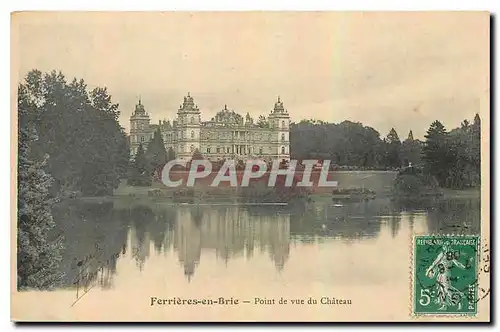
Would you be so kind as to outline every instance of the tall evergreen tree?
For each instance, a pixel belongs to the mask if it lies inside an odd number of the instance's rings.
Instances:
[[[194,160],[203,160],[204,158],[202,154],[200,153],[199,149],[195,149],[194,151],[191,159]]]
[[[435,176],[441,187],[444,186],[446,182],[446,178],[448,174],[449,158],[449,151],[447,150],[448,134],[443,124],[436,120],[430,126],[425,136],[426,140],[422,150],[422,160],[426,171],[431,175]]]
[[[392,127],[385,141],[386,143],[386,165],[391,168],[397,168],[401,166],[401,142],[399,138],[397,132]]]
[[[149,142],[148,147],[146,151],[146,157],[149,163],[149,168],[151,172],[156,172],[162,169],[166,162],[168,158],[164,143],[160,129],[158,128],[154,133],[153,139]]]
[[[481,173],[481,122],[479,114],[476,113],[473,122],[471,132],[472,137],[471,138],[471,147],[470,151],[473,165],[478,175]],[[480,175],[479,178],[480,181]]]
[[[132,167],[131,174],[128,179],[128,184],[135,186],[150,186],[152,181],[149,170],[149,163],[146,157],[142,144],[140,144],[137,150]]]
[[[63,247],[62,238],[53,235],[55,224],[52,217],[51,210],[55,202],[48,191],[54,179],[44,170],[48,156],[40,161],[31,160],[29,156],[32,143],[37,139],[35,132],[27,120],[28,110],[35,106],[28,98],[26,89],[20,85],[19,89],[18,106],[19,125],[18,140],[18,207],[17,216],[18,220],[17,235],[17,286],[19,290],[34,288],[45,290],[61,285],[64,274],[59,269],[59,265],[62,258],[61,253]]]
[[[421,141],[415,140],[411,129],[408,135],[408,138],[401,144],[401,153],[402,165],[406,167],[410,165],[415,166],[420,164],[421,160],[422,146]]]
[[[449,132],[446,148],[448,157],[448,164],[447,168],[448,172],[443,186],[460,189],[471,185],[471,168],[469,148],[468,143],[470,134],[469,133],[469,128],[465,126]]]
[[[391,128],[390,132],[388,133],[387,138],[388,143],[395,143],[399,142],[400,144],[400,140],[398,135],[394,128]]]
[[[176,156],[174,151],[172,147],[170,147],[167,152],[167,161],[170,161],[175,160]]]
[[[191,164],[192,160],[203,160],[204,158],[202,154],[200,153],[199,149],[195,149],[191,158],[191,159],[187,164],[187,168],[189,169],[191,168]],[[204,168],[204,166],[200,165],[198,165],[197,171],[201,172]]]

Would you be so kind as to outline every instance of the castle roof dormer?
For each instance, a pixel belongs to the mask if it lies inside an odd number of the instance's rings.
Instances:
[[[242,116],[234,111],[235,110],[228,110],[227,105],[224,105],[224,108],[216,114],[214,118],[212,118],[212,121],[216,122],[220,122],[228,124],[243,124],[244,120]]]
[[[248,112],[247,113],[245,119],[245,125],[248,126],[252,126],[253,124],[253,120]]]
[[[132,115],[133,118],[142,117],[149,117],[149,116],[146,111],[144,105],[143,106],[140,96],[138,102],[135,106],[135,109]]]
[[[282,101],[281,100],[280,96],[278,96],[273,109],[271,112],[270,116],[275,117],[288,117],[288,113],[286,109],[285,109]]]
[[[283,103],[280,98],[280,96],[278,96],[277,101],[275,103],[273,111],[276,113],[282,113],[284,112],[284,108]]]
[[[183,103],[184,104],[180,105],[179,112],[194,112],[199,113],[199,111],[198,107],[194,102],[194,100],[192,96],[191,97],[189,91],[187,95],[187,96],[184,97]]]

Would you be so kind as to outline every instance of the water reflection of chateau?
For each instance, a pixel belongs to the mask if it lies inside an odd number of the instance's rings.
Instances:
[[[238,207],[229,208],[207,209],[178,209],[173,246],[179,255],[179,261],[183,264],[186,276],[190,278],[194,273],[196,266],[199,262],[202,250],[215,251],[217,258],[227,261],[231,258],[242,256],[248,258],[252,257],[255,248],[268,252],[277,269],[281,270],[288,259],[290,240],[289,215],[258,216],[260,217],[251,216],[246,209]]]
[[[141,271],[143,269],[145,261],[146,261],[150,254],[150,236],[149,232],[142,232],[136,228],[132,230],[130,236],[132,252],[132,255],[135,259],[138,267]]]
[[[187,278],[191,279],[200,260],[202,251],[214,251],[217,258],[227,262],[232,258],[239,257],[251,258],[256,249],[262,252],[268,252],[277,269],[282,270],[289,256],[290,236],[290,216],[285,214],[262,215],[258,216],[251,215],[244,207],[213,207],[207,208],[195,207],[178,208],[172,216],[173,227],[165,229],[163,240],[164,245],[155,245],[163,250],[173,249],[177,253]],[[139,229],[133,229],[131,239],[132,250],[140,268],[149,255],[151,236],[148,231],[143,231]]]
[[[273,208],[242,206],[205,206],[161,207],[154,211],[147,207],[136,207],[132,213],[133,226],[131,232],[131,249],[138,266],[141,270],[149,255],[152,242],[157,253],[171,251],[175,252],[187,278],[191,279],[200,261],[202,252],[213,252],[219,260],[227,263],[230,259],[238,257],[249,259],[257,252],[267,252],[278,271],[283,269],[289,257],[291,242],[322,242],[326,239],[355,240],[377,238],[381,229],[381,221],[373,216],[391,215],[389,206],[370,203],[354,203],[341,208],[321,204],[297,207],[280,212]],[[400,218],[396,214],[387,219],[394,237],[398,233]]]

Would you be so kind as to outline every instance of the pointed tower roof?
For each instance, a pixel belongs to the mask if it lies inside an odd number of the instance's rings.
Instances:
[[[413,135],[412,130],[410,130],[408,136],[407,140],[411,141],[415,140],[414,139]]]

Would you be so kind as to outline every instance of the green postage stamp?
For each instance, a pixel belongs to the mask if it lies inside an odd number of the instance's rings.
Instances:
[[[478,290],[478,266],[479,236],[449,235],[416,235],[413,242],[413,304],[413,315],[473,315],[477,314]]]

